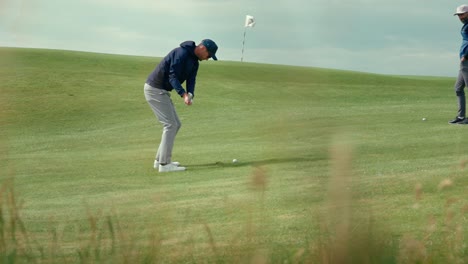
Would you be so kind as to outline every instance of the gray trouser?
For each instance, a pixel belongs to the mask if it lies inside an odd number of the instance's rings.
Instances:
[[[155,88],[145,83],[144,90],[145,97],[151,108],[158,119],[163,125],[163,131],[161,140],[155,159],[159,161],[159,163],[166,164],[171,163],[172,151],[176,135],[180,128],[181,124],[170,96],[170,92],[162,89]]]
[[[455,89],[456,95],[458,99],[458,117],[465,117],[466,113],[466,102],[464,89],[466,85],[468,82],[468,61],[466,60],[460,63],[460,68],[457,80],[454,87]]]

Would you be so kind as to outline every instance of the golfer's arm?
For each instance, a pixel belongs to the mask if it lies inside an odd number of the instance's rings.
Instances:
[[[196,73],[193,75],[187,80],[186,85],[187,93],[191,93],[194,97],[195,93],[194,90],[195,92],[196,77]]]
[[[181,97],[186,93],[184,89],[179,81],[177,77],[180,70],[177,68],[180,67],[180,64],[172,64],[170,68],[169,77],[169,81],[171,85]]]

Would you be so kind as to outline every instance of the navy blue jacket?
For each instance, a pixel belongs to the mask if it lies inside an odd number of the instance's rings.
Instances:
[[[199,66],[199,60],[194,51],[196,46],[194,41],[186,41],[180,44],[180,47],[174,49],[167,55],[166,55],[148,77],[146,83],[153,87],[171,91],[175,89],[177,93],[181,96],[186,92],[182,86],[182,85],[186,80],[186,86],[187,92],[194,94],[197,73]]]
[[[462,40],[463,38],[462,44],[460,48],[460,59],[463,57],[468,57],[468,22],[464,24],[461,30]]]

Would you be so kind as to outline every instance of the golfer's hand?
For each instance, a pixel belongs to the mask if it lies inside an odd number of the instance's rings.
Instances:
[[[192,105],[192,98],[189,93],[185,93],[183,97],[184,99],[184,103],[187,105]]]

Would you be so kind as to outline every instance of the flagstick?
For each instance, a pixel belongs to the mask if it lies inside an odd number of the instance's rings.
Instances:
[[[247,27],[244,27],[244,35],[243,42],[242,51],[241,62],[243,62],[244,47],[245,45],[246,31]]]

